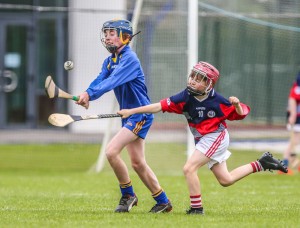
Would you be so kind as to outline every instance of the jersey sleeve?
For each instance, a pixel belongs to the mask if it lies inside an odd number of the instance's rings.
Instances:
[[[234,106],[231,103],[230,105],[220,104],[220,107],[226,118],[227,119],[231,121],[236,120],[241,120],[245,118],[249,113],[250,111],[250,107],[248,105],[241,103],[240,104],[243,110],[243,115],[239,115],[236,111]]]
[[[102,65],[101,71],[97,77],[91,83],[86,91],[89,94],[90,100],[94,100],[95,98],[95,92],[94,92],[96,87],[109,75],[108,69],[107,68],[109,64],[109,62],[108,58],[106,59],[105,59]]]
[[[100,97],[105,93],[127,82],[132,80],[137,77],[139,68],[139,62],[137,58],[136,58],[132,55],[128,54],[124,54],[120,62],[109,76],[110,77],[101,77],[102,71],[99,75],[101,79],[96,79],[94,80],[86,91],[87,91],[90,97],[90,100],[94,100],[99,98]]]
[[[292,98],[298,101],[300,101],[300,87],[298,86],[297,85],[295,82],[290,91],[289,98]]]
[[[163,99],[160,101],[162,109],[162,112],[166,112],[173,113],[182,114],[183,112],[184,105],[186,104],[186,99],[187,95],[185,90],[175,95],[168,98]]]

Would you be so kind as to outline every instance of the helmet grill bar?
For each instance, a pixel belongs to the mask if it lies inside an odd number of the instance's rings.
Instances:
[[[189,92],[194,96],[202,96],[209,93],[213,87],[212,84],[213,84],[213,80],[206,75],[208,74],[200,69],[194,68],[193,69],[189,76],[188,77],[188,81],[191,76],[197,77],[197,75],[201,75],[202,77],[201,81],[197,83],[201,83],[204,79],[205,81],[206,79],[207,85],[204,91],[203,92],[201,91],[196,90],[190,86],[188,85],[187,87]],[[194,76],[193,74],[194,72]]]

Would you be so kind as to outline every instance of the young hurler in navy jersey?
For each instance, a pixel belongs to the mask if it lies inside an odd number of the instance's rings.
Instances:
[[[86,108],[90,107],[88,102],[97,99],[107,92],[113,90],[121,108],[133,108],[150,104],[150,100],[147,94],[147,89],[145,83],[145,77],[139,60],[136,54],[128,45],[134,35],[133,34],[131,21],[123,20],[111,20],[104,23],[101,32],[102,38],[101,40],[104,46],[112,55],[104,60],[100,74],[97,77],[90,85],[86,91],[79,95],[80,100],[76,103]],[[126,147],[131,161],[131,165],[147,188],[151,191],[153,197],[156,203],[149,212],[153,213],[168,212],[172,210],[172,206],[165,192],[160,185],[154,173],[148,165],[145,158],[145,144],[144,140],[153,121],[153,114],[136,114],[122,120],[122,127],[109,143],[106,149],[106,156],[118,180],[122,196],[116,209],[115,212],[129,212],[133,206],[137,205],[138,199],[134,191],[127,167],[120,155],[121,151]]]
[[[296,145],[298,145],[300,141],[300,73],[299,71],[296,80],[291,87],[288,99],[287,122],[287,130],[290,131],[290,137],[288,145],[283,154],[283,162],[288,168],[288,174],[291,175],[293,174],[293,169],[298,169],[299,173],[300,171],[300,161],[297,157],[297,155],[294,150],[295,150]],[[278,170],[278,174],[282,174],[282,172]]]
[[[200,182],[197,173],[198,169],[206,163],[221,185],[225,187],[233,184],[237,181],[253,173],[266,170],[280,170],[287,173],[287,169],[282,162],[276,159],[268,152],[264,153],[261,158],[256,161],[250,163],[239,167],[231,171],[228,171],[226,161],[231,154],[227,149],[229,145],[229,137],[225,120],[240,120],[245,118],[248,114],[250,110],[249,106],[241,103],[237,97],[232,96],[227,99],[217,93],[214,89],[216,83],[220,76],[218,70],[210,64],[205,62],[200,62],[193,67],[189,76],[186,89],[171,97],[161,100],[160,102],[137,108],[120,110],[118,113],[122,115],[122,118],[126,118],[137,113],[156,113],[160,111],[186,115],[185,116],[195,141],[195,151],[188,159],[183,169],[190,195],[190,207],[187,211],[187,214],[204,214],[202,203],[202,195],[200,187]]]

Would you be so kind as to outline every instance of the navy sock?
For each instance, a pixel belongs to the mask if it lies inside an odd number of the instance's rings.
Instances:
[[[120,184],[120,189],[123,197],[125,195],[129,195],[134,196],[135,194],[133,190],[133,187],[131,181],[129,182],[124,184]]]
[[[156,200],[157,204],[165,204],[169,202],[169,198],[168,200],[166,193],[163,190],[163,189],[160,190],[156,193],[151,195],[153,196],[152,197]]]

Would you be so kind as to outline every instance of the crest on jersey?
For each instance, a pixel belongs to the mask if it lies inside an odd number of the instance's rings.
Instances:
[[[207,114],[207,116],[211,118],[215,117],[216,113],[214,111],[210,110]]]

